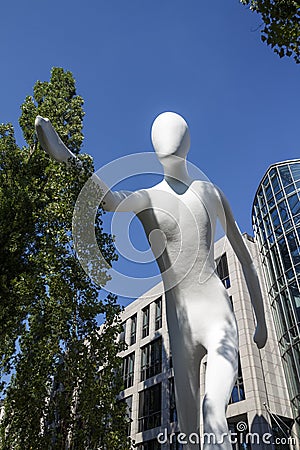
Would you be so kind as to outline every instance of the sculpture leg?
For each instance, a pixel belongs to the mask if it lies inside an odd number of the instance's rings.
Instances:
[[[228,428],[226,418],[226,410],[237,375],[238,365],[238,343],[234,336],[227,338],[225,336],[219,342],[215,342],[208,347],[208,353],[205,386],[205,394],[203,402],[203,429],[204,433],[202,437],[203,445],[203,450],[215,450],[219,449],[226,450],[232,450],[232,446],[228,434]]]
[[[176,351],[172,355],[175,379],[175,392],[178,421],[180,432],[187,436],[182,438],[185,442],[184,449],[189,450],[195,450],[200,448],[199,442],[200,412],[200,391],[199,387],[200,367],[200,363],[202,358],[206,353],[205,349],[201,346],[193,350],[190,343],[189,348],[183,345],[175,347]]]

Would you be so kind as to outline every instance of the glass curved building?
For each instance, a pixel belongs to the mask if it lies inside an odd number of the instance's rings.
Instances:
[[[275,324],[277,336],[282,357],[289,391],[290,399],[295,411],[295,419],[299,424],[300,416],[300,159],[275,163],[268,169],[259,186],[256,193],[253,206],[253,226],[256,239],[259,246],[259,250]]]

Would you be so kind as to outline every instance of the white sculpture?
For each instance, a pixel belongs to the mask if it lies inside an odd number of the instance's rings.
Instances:
[[[177,411],[180,430],[188,436],[192,433],[199,433],[200,416],[199,371],[201,360],[207,351],[207,363],[203,409],[203,433],[214,433],[216,440],[215,444],[204,442],[203,449],[231,449],[225,413],[237,375],[238,363],[238,334],[236,322],[227,292],[215,271],[213,243],[217,217],[221,221],[228,238],[242,266],[254,309],[257,325],[254,339],[259,349],[265,345],[267,337],[262,297],[256,272],[252,259],[233,217],[229,204],[221,191],[210,182],[191,179],[186,168],[186,157],[189,150],[190,140],[188,127],[182,116],[167,111],[157,117],[152,126],[152,142],[158,158],[164,169],[164,180],[154,187],[134,192],[111,192],[103,182],[103,190],[108,191],[105,197],[105,208],[109,211],[132,211],[137,214],[143,225],[160,269],[165,287],[167,320],[173,360]],[[48,120],[38,116],[36,120],[36,132],[43,149],[57,160],[66,162],[75,157],[64,145]],[[184,257],[186,267],[175,265],[178,252]],[[185,448],[195,448],[195,445],[187,444]]]

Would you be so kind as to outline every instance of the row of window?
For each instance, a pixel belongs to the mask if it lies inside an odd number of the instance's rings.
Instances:
[[[259,203],[259,208],[262,209],[267,202],[271,207],[273,205],[272,200],[273,202],[274,196],[278,202],[283,196],[282,191],[284,189],[287,195],[294,190],[297,190],[300,186],[299,187],[300,173],[300,165],[298,162],[297,164],[293,163],[292,165],[283,165],[278,168],[273,168],[270,172],[265,178],[259,190],[258,191],[254,206],[258,206],[257,200]]]
[[[162,369],[162,339],[160,338],[141,348],[141,360],[140,381],[145,381],[145,380],[161,373]],[[135,352],[132,353],[123,358],[123,370],[124,390],[134,385],[134,374]],[[239,361],[238,376],[231,395],[230,403],[235,403],[245,399],[245,394],[241,369],[240,359]],[[174,404],[174,411],[170,414],[172,418],[175,410],[175,396],[171,404]],[[174,392],[174,387],[170,386],[170,391]],[[175,417],[173,421],[176,421]]]
[[[155,306],[154,327],[155,331],[159,330],[162,326],[162,297],[158,297],[154,302]],[[142,311],[142,339],[149,335],[150,319],[150,305],[147,305]],[[135,314],[129,319],[130,327],[130,333],[128,345],[135,345],[137,337],[137,314]],[[123,325],[123,331],[121,339],[125,340],[126,324],[125,322]]]

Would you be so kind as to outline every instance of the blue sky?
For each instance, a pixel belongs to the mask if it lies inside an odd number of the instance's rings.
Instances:
[[[0,122],[11,122],[15,125],[18,142],[23,143],[18,123],[19,108],[26,95],[31,94],[35,80],[49,80],[51,67],[59,66],[71,71],[77,82],[77,92],[85,99],[84,144],[83,151],[93,155],[96,169],[116,158],[137,152],[151,151],[150,130],[154,118],[161,112],[169,110],[182,114],[189,123],[192,143],[189,159],[206,173],[227,195],[241,230],[251,233],[251,207],[256,188],[267,167],[273,162],[299,157],[299,67],[290,59],[280,59],[260,41],[260,17],[249,11],[236,0],[133,0],[47,1],[7,1],[1,6],[0,29],[1,51],[0,92],[1,105]],[[145,242],[137,238],[137,244],[144,248]],[[141,176],[136,185],[141,188]]]

